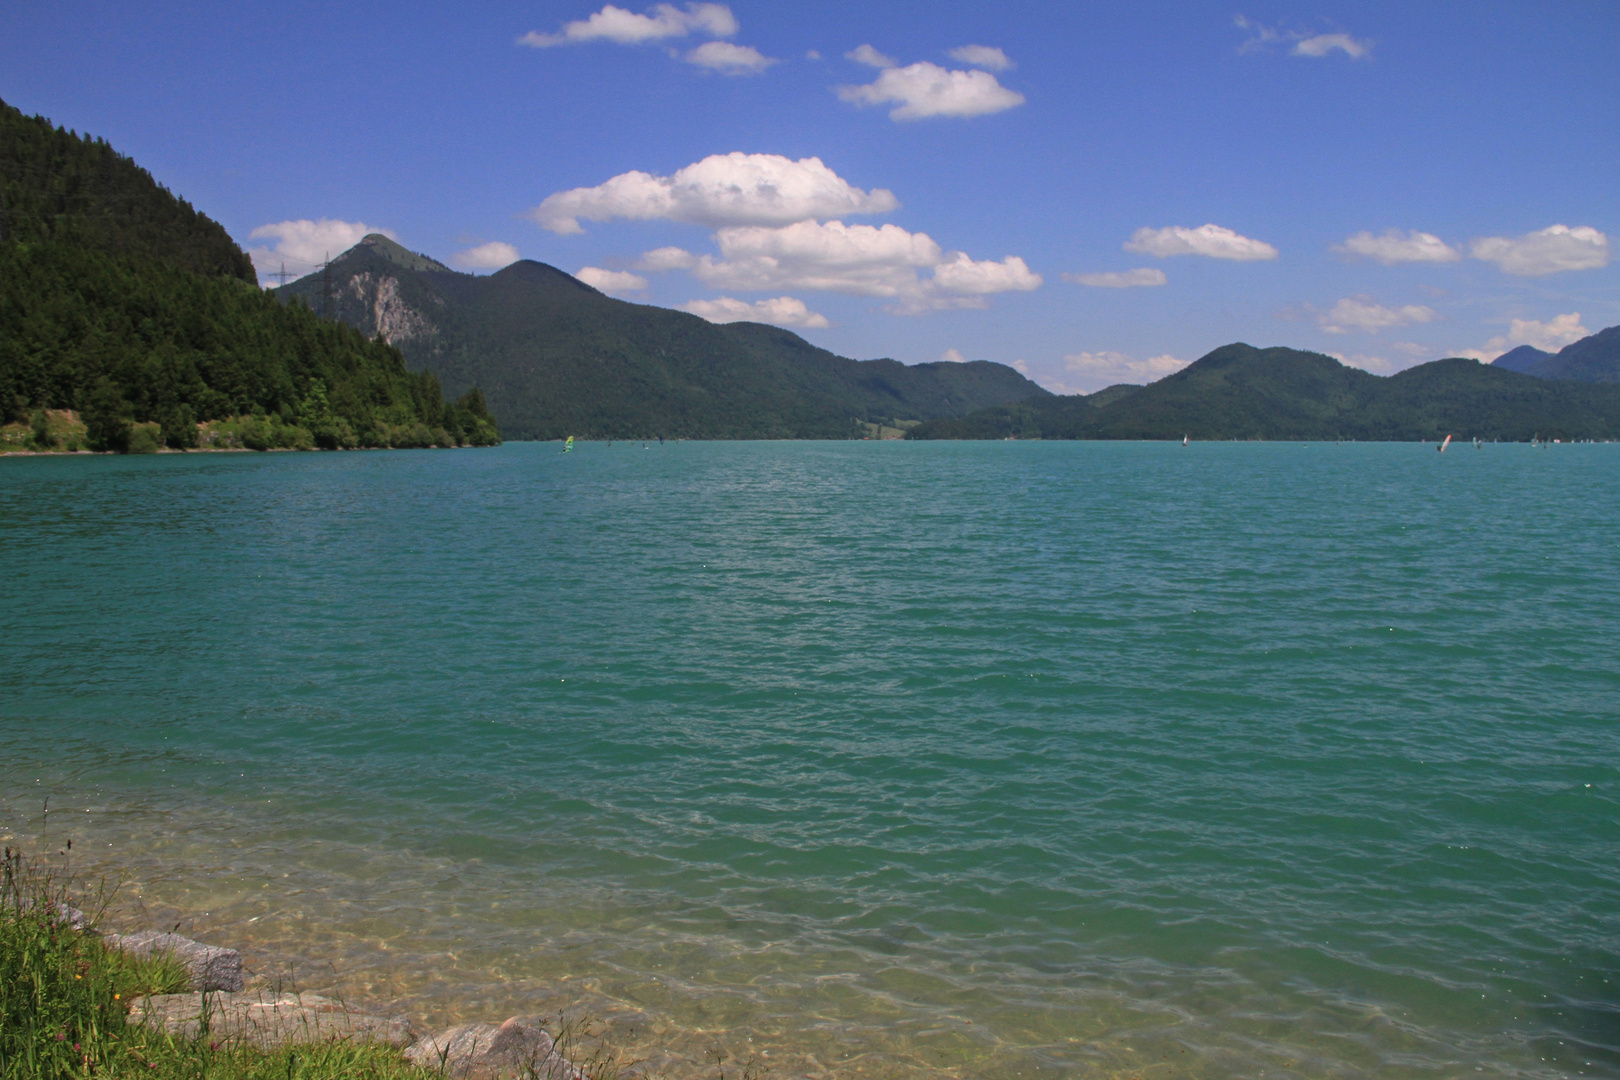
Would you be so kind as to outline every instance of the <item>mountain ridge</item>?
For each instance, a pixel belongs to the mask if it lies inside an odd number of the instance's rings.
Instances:
[[[928,422],[909,431],[908,439],[1058,438],[1063,439],[1281,439],[1438,440],[1446,435],[1522,441],[1534,438],[1620,439],[1620,386],[1546,379],[1462,358],[1446,358],[1382,377],[1345,365],[1328,355],[1281,347],[1261,349],[1235,342],[1212,351],[1184,369],[1126,395],[1064,396],[990,409],[965,417]]]
[[[1620,325],[1604,329],[1565,346],[1556,353],[1549,353],[1529,345],[1522,345],[1496,358],[1491,365],[1545,379],[1597,383],[1620,383]]]
[[[284,301],[301,300],[371,336],[380,335],[403,352],[412,365],[435,372],[449,390],[479,385],[507,437],[851,438],[865,434],[867,424],[963,415],[984,407],[1051,395],[1010,367],[983,361],[905,365],[890,359],[858,361],[838,356],[785,329],[758,323],[715,324],[684,312],[611,298],[554,266],[523,259],[487,276],[460,273],[376,236],[367,238],[332,261],[328,269],[275,290]],[[434,264],[418,270],[413,258]]]

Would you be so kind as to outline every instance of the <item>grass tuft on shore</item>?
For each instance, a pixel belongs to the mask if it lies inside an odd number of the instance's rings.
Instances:
[[[128,1022],[129,1003],[143,995],[183,992],[190,986],[186,968],[171,956],[137,957],[107,947],[93,931],[73,924],[70,892],[53,874],[6,848],[0,871],[0,1078],[10,1080],[77,1080],[92,1077],[142,1077],[158,1080],[322,1080],[353,1077],[369,1080],[428,1080],[437,1074],[409,1064],[396,1048],[338,1042],[280,1047],[269,1051],[211,1040],[206,1032],[194,1039],[182,1039]]]

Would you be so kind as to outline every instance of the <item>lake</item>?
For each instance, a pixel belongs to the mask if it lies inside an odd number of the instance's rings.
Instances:
[[[1620,446],[1207,443],[617,443],[451,451],[0,459],[0,587],[8,622],[0,668],[0,833],[31,850],[72,850],[80,870],[127,873],[114,915],[242,948],[251,968],[308,989],[398,1006],[431,1024],[523,1014],[590,1017],[615,1045],[674,1077],[734,1075],[749,1061],[778,1077],[1552,1077],[1620,1074]]]

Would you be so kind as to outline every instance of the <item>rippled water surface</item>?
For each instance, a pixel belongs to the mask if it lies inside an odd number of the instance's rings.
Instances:
[[[127,870],[118,918],[177,921],[207,940],[240,945],[257,971],[365,1001],[397,1003],[425,1022],[565,1011],[602,1018],[615,1042],[673,1076],[714,1076],[711,1047],[784,1076],[1525,1077],[1620,1075],[1620,447],[1231,444],[616,444],[514,444],[491,451],[1,459],[0,833],[54,851],[71,835],[80,867]]]

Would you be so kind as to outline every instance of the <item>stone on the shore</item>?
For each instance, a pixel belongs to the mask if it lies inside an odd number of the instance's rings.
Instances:
[[[90,917],[84,912],[64,902],[57,901],[51,905],[58,919],[65,923],[74,930],[94,932]],[[34,903],[31,899],[24,898],[19,901],[21,910],[27,911],[32,910]]]
[[[234,993],[243,990],[245,984],[240,953],[236,950],[203,944],[176,934],[153,931],[140,931],[129,935],[108,934],[103,938],[108,945],[139,957],[171,954],[185,966],[190,976],[192,988],[201,991],[222,991]]]
[[[56,907],[57,914],[65,920],[72,929],[81,931],[90,929],[91,920],[86,913],[63,902],[57,902]]]
[[[454,1027],[432,1038],[420,1041],[407,1050],[406,1057],[415,1064],[436,1071],[453,1080],[585,1080],[583,1073],[557,1053],[551,1037],[540,1028],[513,1017],[501,1024],[473,1023]]]
[[[196,1038],[202,1031],[203,999],[207,999],[209,1039],[223,1043],[242,1042],[265,1049],[289,1043],[314,1043],[326,1041],[372,1042],[401,1047],[411,1044],[414,1034],[406,1018],[369,1015],[318,995],[256,991],[244,993],[196,993],[159,995],[137,1000],[130,1014],[131,1022],[156,1027],[186,1038]]]

